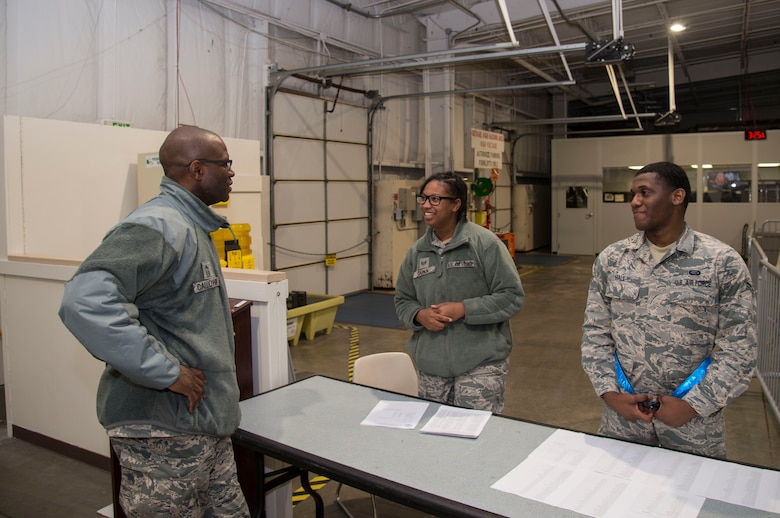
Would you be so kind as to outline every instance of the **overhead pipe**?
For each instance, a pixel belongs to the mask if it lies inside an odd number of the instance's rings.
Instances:
[[[500,125],[512,125],[516,126],[529,125],[544,125],[567,124],[573,124],[599,122],[624,121],[625,119],[619,115],[608,115],[604,116],[567,117],[561,118],[536,119],[521,121],[497,121],[491,124]],[[652,118],[656,117],[656,113],[641,113],[636,116],[640,118]]]
[[[552,83],[558,81],[556,78],[538,68],[526,60],[521,58],[513,58],[512,61],[520,65],[544,79]],[[570,95],[588,106],[593,106],[593,102],[589,99],[581,96],[568,86],[564,84],[566,82],[560,82],[565,85],[559,87],[563,92]],[[571,83],[576,86],[576,80]]]
[[[627,95],[629,101],[631,105],[633,114],[636,119],[637,124],[639,128],[643,128],[641,122],[637,116],[637,111],[636,106],[634,102],[633,97],[630,91],[628,83],[621,65],[618,69],[620,73],[622,82]]]
[[[518,42],[516,38],[505,0],[496,0],[497,4],[498,4],[501,17],[506,27],[509,38],[513,46],[518,46]]]
[[[307,67],[290,70],[271,70],[271,76],[282,76],[287,77],[294,74],[304,74],[319,73],[323,77],[343,76],[356,75],[400,68],[418,68],[447,65],[453,63],[465,63],[473,61],[486,61],[492,59],[508,58],[515,56],[553,53],[559,51],[568,51],[584,49],[586,44],[573,44],[556,47],[543,47],[528,49],[514,49],[507,51],[499,51],[512,47],[510,43],[467,48],[456,48],[409,55],[405,55],[377,58],[354,62]],[[431,61],[430,58],[453,55],[475,54],[463,57],[453,57]],[[392,65],[385,65],[392,62]]]
[[[456,64],[463,64],[523,56],[561,52],[585,49],[586,43],[547,47],[542,47],[495,52],[483,54],[475,54],[438,60],[431,60],[412,62],[406,62],[362,68],[359,63],[355,63],[354,70],[330,72],[323,73],[322,77],[361,75],[361,74],[381,72],[398,69],[415,69]],[[404,57],[397,57],[396,61]]]
[[[485,25],[485,22],[479,15],[469,8],[461,4],[456,0],[423,0],[409,3],[405,5],[389,9],[380,13],[372,13],[364,9],[356,7],[352,3],[339,0],[325,0],[349,12],[354,13],[369,19],[382,19],[387,17],[408,14],[412,14],[423,9],[444,3],[448,3],[470,16],[476,20],[473,24],[458,32],[449,39],[449,44],[452,45],[455,39],[461,34],[469,31],[480,24]]]
[[[669,91],[669,109],[670,113],[676,112],[675,86],[674,77],[674,57],[672,41],[672,37],[673,36],[669,35],[668,54],[668,69]]]
[[[555,83],[538,83],[502,86],[472,88],[453,90],[448,90],[394,95],[380,98],[379,102],[380,104],[390,100],[448,95],[457,95],[479,93],[494,92],[506,90],[513,90],[547,88],[573,84],[573,81],[564,81]]]
[[[554,24],[551,19],[549,11],[545,2],[545,0],[538,0],[538,2],[554,41],[556,45],[560,45],[560,41],[557,34]],[[559,55],[561,59],[569,80],[573,80],[573,77],[567,61],[564,54],[561,52]]]
[[[232,0],[200,0],[201,2],[226,9],[230,11],[244,15],[254,19],[261,20],[265,22],[315,40],[322,39],[322,33],[318,32],[306,27],[285,21],[279,18],[239,4]],[[347,51],[360,55],[364,55],[370,53],[367,49],[337,38],[330,36],[327,41],[331,45]],[[266,33],[264,37],[270,37]]]
[[[622,14],[622,0],[612,0],[612,8],[613,30],[613,38],[616,40],[624,37],[624,33]]]
[[[668,48],[667,52],[668,66],[668,79],[669,85],[668,89],[669,93],[669,111],[657,117],[655,121],[655,126],[670,126],[680,123],[681,117],[676,110],[674,74],[674,57],[671,32],[668,36]]]
[[[380,13],[373,13],[356,6],[352,3],[338,0],[325,0],[349,12],[357,14],[365,18],[381,19],[387,17],[413,13],[424,8],[431,7],[444,3],[456,3],[452,0],[418,0],[396,8],[392,8]]]
[[[748,70],[748,55],[747,50],[748,30],[750,11],[750,0],[744,0],[744,7],[740,45],[740,68],[742,75],[747,74]]]
[[[665,5],[662,2],[656,5],[662,18],[663,22],[668,34],[668,46],[672,48],[679,64],[686,78],[688,83],[691,87],[691,91],[694,97],[695,102],[698,106],[700,104],[697,92],[693,85],[692,79],[689,72],[689,68],[681,49],[677,41],[675,34],[669,31],[669,27],[671,24],[671,19]]]
[[[617,82],[615,73],[614,68],[612,64],[607,64],[605,67],[609,80],[612,89],[616,99],[623,119],[627,119],[625,112],[622,101],[622,99]]]

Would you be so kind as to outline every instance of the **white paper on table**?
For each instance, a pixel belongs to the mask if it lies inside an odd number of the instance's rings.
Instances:
[[[621,478],[571,467],[546,460],[541,455],[527,459],[490,487],[589,516],[604,518],[622,518],[626,516],[639,516],[647,518],[696,518],[705,499],[696,495],[668,492],[661,488],[655,488]]]
[[[703,477],[708,480],[706,464],[710,459],[663,448],[652,448],[652,454],[647,456],[638,467],[638,473],[642,475],[645,484],[670,491],[706,496],[700,492],[694,490],[694,485],[697,480]]]
[[[408,429],[414,429],[417,425],[425,412],[429,404],[424,402],[404,401],[395,401],[381,400],[375,406],[365,419],[361,423],[361,425]]]
[[[420,430],[421,433],[456,436],[460,437],[475,438],[479,436],[492,414],[490,411],[484,410],[467,409],[445,406],[440,406],[438,410]]]
[[[646,446],[599,437],[589,436],[582,433],[565,430],[556,430],[553,434],[531,453],[528,457],[535,457],[574,468],[586,470],[627,479],[632,479],[638,476],[637,469],[652,450]]]
[[[738,464],[720,462],[712,459],[702,458],[703,467],[693,484],[692,491],[707,498],[776,513],[780,512],[780,472]]]
[[[627,516],[646,518],[692,518],[697,517],[705,501],[705,497],[691,493],[671,491],[666,488],[636,482],[632,482],[626,487],[624,492],[619,496],[606,514],[603,514],[604,518],[623,518]]]
[[[510,493],[526,498],[542,502],[549,503],[551,494],[563,486],[567,485],[575,472],[574,468],[554,463],[539,457],[529,457],[503,477],[494,483],[491,488]]]
[[[553,434],[531,453],[529,457],[542,459],[576,469],[605,474],[637,482],[663,486],[668,490],[680,492],[691,492],[693,484],[708,459],[675,451],[601,437],[591,436],[578,432],[557,429]]]
[[[576,432],[557,430],[514,469],[495,483],[492,488],[590,516],[605,517],[641,516],[648,518],[692,518],[698,515],[705,497],[686,490],[693,484],[685,477],[695,477],[701,464],[700,458],[650,447],[590,436]],[[664,463],[674,459],[675,474],[664,473]]]

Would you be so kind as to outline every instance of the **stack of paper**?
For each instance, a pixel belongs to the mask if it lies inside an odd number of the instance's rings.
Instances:
[[[488,420],[492,414],[490,411],[466,409],[446,406],[441,406],[433,417],[421,428],[420,432],[423,433],[454,436],[460,437],[475,438],[479,436]]]
[[[361,423],[363,425],[407,429],[414,429],[419,422],[428,406],[428,403],[407,401],[387,401],[383,400],[378,402],[374,408],[369,414]]]
[[[440,406],[434,416],[420,429],[421,433],[444,435],[472,438],[478,437],[492,414],[488,411],[466,409],[444,406]],[[430,404],[424,402],[402,401],[387,401],[383,400],[378,402],[369,414],[360,424],[364,425],[406,429],[414,429],[417,425]]]

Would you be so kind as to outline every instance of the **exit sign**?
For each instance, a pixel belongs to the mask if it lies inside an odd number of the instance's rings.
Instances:
[[[744,130],[744,137],[746,141],[755,140],[766,140],[766,130]]]

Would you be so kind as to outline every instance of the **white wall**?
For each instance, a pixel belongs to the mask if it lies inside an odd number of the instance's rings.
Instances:
[[[577,234],[578,228],[569,228],[565,236],[557,224],[563,219],[560,190],[571,184],[570,177],[594,177],[596,190],[591,196],[595,238],[591,253],[597,253],[611,243],[635,233],[629,203],[603,203],[600,183],[603,167],[624,167],[668,160],[687,166],[694,164],[738,165],[743,164],[752,165],[752,201],[748,203],[703,203],[703,170],[698,168],[696,187],[698,201],[689,205],[685,218],[694,229],[714,236],[741,252],[743,227],[746,223],[751,227],[768,219],[777,219],[780,214],[780,203],[757,203],[757,163],[762,162],[780,162],[779,131],[769,131],[766,141],[745,141],[743,132],[708,133],[553,140],[552,168],[553,182],[553,251],[567,250],[566,238]]]
[[[5,146],[4,176],[6,185],[7,242],[0,242],[0,257],[11,255],[27,255],[82,260],[96,247],[110,228],[137,206],[137,161],[139,153],[158,150],[168,132],[145,130],[41,119],[6,116],[4,120]],[[236,169],[230,205],[215,210],[235,222],[252,223],[252,243],[263,243],[261,208],[258,203],[248,202],[246,198],[258,198],[261,188],[259,142],[226,138],[225,142]],[[256,269],[263,269],[262,261],[256,261]]]
[[[4,11],[0,16],[7,66],[0,73],[3,84],[3,113],[85,122],[107,119],[126,121],[139,128],[162,130],[172,128],[179,123],[200,125],[227,136],[260,139],[262,135],[262,90],[266,40],[255,31],[229,20],[206,2],[91,0],[76,2],[61,0],[42,2],[10,0],[3,3]]]

